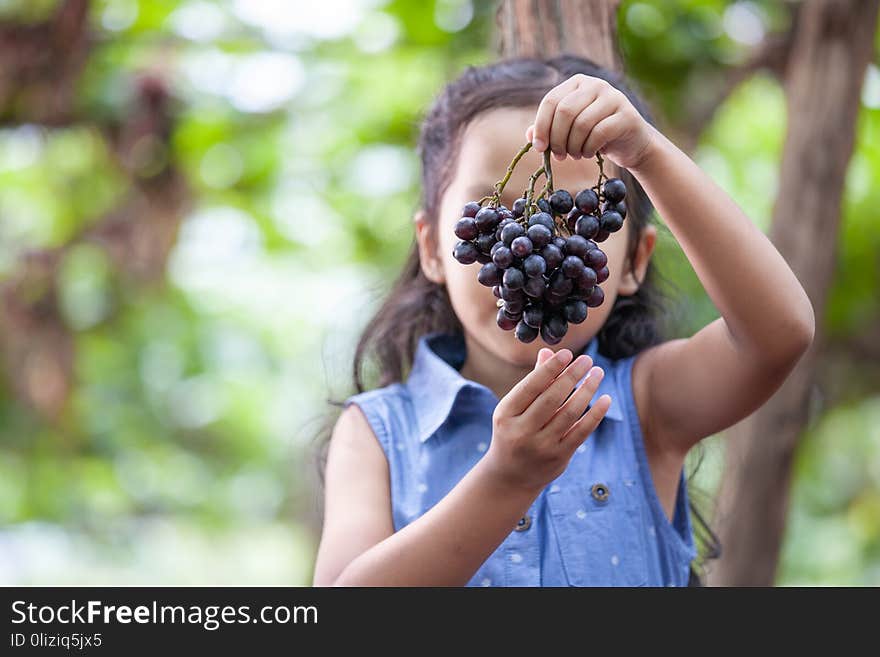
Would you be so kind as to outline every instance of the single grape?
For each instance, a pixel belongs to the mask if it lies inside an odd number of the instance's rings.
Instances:
[[[493,292],[494,296],[500,299],[501,297],[501,286],[496,284],[493,288]]]
[[[593,289],[593,290],[589,297],[586,301],[586,305],[590,307],[596,307],[601,305],[604,300],[604,293],[602,289],[597,284]]]
[[[502,241],[509,247],[512,243],[514,239],[525,235],[525,230],[522,225],[512,221],[503,228],[501,236]]]
[[[499,216],[501,220],[508,219],[513,219],[513,212],[504,206],[502,206],[498,211]]]
[[[547,263],[543,255],[533,254],[524,259],[523,268],[525,274],[530,277],[535,277],[544,274],[547,270]]]
[[[518,218],[524,215],[526,204],[526,198],[522,197],[516,199],[513,205],[512,211],[513,217]]]
[[[581,300],[571,300],[566,302],[563,308],[563,316],[569,323],[576,324],[582,323],[586,318],[588,314],[588,306]]]
[[[496,318],[496,322],[498,326],[504,330],[512,330],[516,327],[518,323],[518,319],[512,319],[505,313],[503,308],[498,310]]]
[[[464,207],[462,212],[462,216],[471,218],[475,217],[477,213],[481,208],[480,204],[476,201],[469,201]]]
[[[531,254],[533,249],[533,245],[529,237],[521,236],[514,239],[510,247],[513,254],[520,258],[524,258]]]
[[[525,301],[526,297],[524,291],[520,289],[512,289],[502,284],[501,289],[501,298],[505,301]]]
[[[528,226],[531,227],[535,225],[544,225],[551,233],[551,235],[555,233],[556,225],[552,215],[542,212],[538,212],[529,218]]]
[[[539,328],[543,320],[543,311],[542,306],[535,304],[530,304],[524,308],[522,318],[525,323],[533,328]]]
[[[506,269],[512,265],[514,260],[513,254],[509,248],[503,245],[502,241],[497,243],[502,245],[496,249],[493,245],[494,253],[492,257],[493,262],[501,269]]]
[[[478,273],[477,279],[483,286],[491,287],[500,283],[502,276],[501,269],[496,266],[492,261],[483,265]]]
[[[454,230],[455,235],[461,239],[467,241],[475,239],[479,233],[474,219],[469,217],[462,217],[457,223]]]
[[[567,255],[574,255],[583,258],[585,257],[588,251],[588,243],[586,239],[579,235],[572,235],[566,239],[565,246],[562,251]]]
[[[593,269],[597,271],[603,267],[605,267],[607,263],[607,256],[601,249],[597,248],[587,252],[586,256],[584,259],[586,264]]]
[[[591,189],[585,189],[580,191],[575,198],[575,206],[584,214],[589,214],[594,212],[599,206],[599,200],[596,192]]]
[[[590,267],[583,267],[579,273],[578,277],[574,279],[576,286],[579,290],[586,291],[591,289],[597,282],[597,275],[594,269]]]
[[[496,228],[494,233],[496,241],[502,241],[502,236],[504,227],[510,223],[515,221],[512,219],[506,218],[501,221]]]
[[[558,344],[563,338],[553,335],[549,328],[547,323],[543,323],[540,329],[540,334],[543,340],[549,345],[553,345]]]
[[[603,188],[604,197],[610,202],[615,203],[622,201],[626,194],[626,187],[623,181],[617,178],[612,178],[605,181]]]
[[[453,251],[453,255],[456,260],[462,264],[471,264],[476,262],[479,251],[471,242],[461,241],[456,244]]]
[[[583,215],[576,221],[574,232],[588,240],[594,237],[598,232],[600,228],[600,224],[594,215],[589,214]]]
[[[491,250],[496,242],[494,234],[480,234],[474,241],[475,244],[482,254],[491,255]]]
[[[525,293],[534,298],[541,298],[547,287],[545,280],[542,276],[536,276],[528,279],[523,289]]]
[[[563,252],[566,242],[566,238],[560,236],[556,236],[553,240],[553,244],[554,244]]]
[[[503,274],[503,282],[506,287],[511,290],[521,290],[525,284],[525,275],[517,268],[512,267],[505,270]]]
[[[549,198],[549,204],[553,212],[558,215],[566,214],[572,209],[574,202],[569,191],[562,189],[557,189]]]
[[[500,221],[501,218],[496,210],[490,207],[484,207],[478,211],[474,219],[479,232],[484,233],[494,229]]]
[[[527,235],[535,249],[539,249],[550,243],[553,237],[552,231],[542,224],[538,224],[528,227]]]
[[[607,280],[609,276],[609,270],[607,266],[605,266],[597,270],[596,269],[597,280],[597,284],[600,284]]]
[[[584,264],[581,258],[573,255],[569,255],[564,258],[561,268],[562,273],[566,278],[573,279],[578,278],[584,268]]]
[[[596,242],[602,242],[606,240],[610,236],[610,232],[602,229],[601,229],[593,239]]]
[[[557,267],[562,263],[564,257],[562,252],[556,244],[549,244],[540,251],[546,263],[547,271],[551,271]]]
[[[502,309],[508,317],[518,320],[522,317],[525,302],[519,301],[506,301],[502,307]]]
[[[600,222],[602,230],[612,233],[620,230],[623,224],[623,218],[617,211],[608,211],[602,214]]]
[[[528,325],[524,321],[520,321],[516,326],[515,333],[516,338],[521,342],[525,343],[529,343],[535,340],[539,334],[539,330]]]
[[[483,253],[479,253],[477,256],[477,262],[481,264],[486,264],[490,262],[492,262],[492,257],[489,255]]]
[[[564,337],[568,329],[568,324],[563,317],[557,314],[553,314],[545,320],[544,325],[546,326],[549,333],[558,338]]]
[[[537,201],[537,205],[541,211],[550,214],[552,210],[547,199],[542,198]]]
[[[489,255],[494,257],[495,253],[497,252],[499,248],[505,247],[504,243],[500,241],[496,241],[495,243],[490,250],[490,254]]]

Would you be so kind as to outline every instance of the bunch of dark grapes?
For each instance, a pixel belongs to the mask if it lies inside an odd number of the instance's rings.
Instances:
[[[606,254],[597,245],[622,227],[626,214],[624,200],[626,189],[622,180],[606,179],[604,186],[581,190],[574,198],[564,189],[555,190],[548,197],[533,201],[527,213],[528,194],[516,200],[512,209],[492,203],[493,196],[485,207],[475,200],[467,203],[454,230],[459,240],[452,254],[462,264],[482,263],[477,277],[480,283],[492,289],[498,300],[497,325],[504,330],[515,330],[516,339],[528,344],[540,335],[546,344],[558,344],[567,332],[570,323],[580,324],[587,318],[588,308],[598,306],[605,300],[601,285],[609,276]]]

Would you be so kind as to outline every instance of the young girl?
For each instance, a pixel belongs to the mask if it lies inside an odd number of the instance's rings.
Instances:
[[[323,532],[315,566],[314,585],[395,586],[687,586],[696,549],[688,512],[684,459],[695,444],[752,413],[777,389],[813,340],[814,316],[807,296],[780,254],[727,194],[655,128],[640,101],[617,76],[581,58],[562,56],[546,61],[519,58],[468,70],[446,87],[424,120],[419,147],[422,162],[423,202],[415,217],[416,244],[400,278],[363,335],[356,352],[355,381],[359,393],[346,399],[327,451]],[[454,227],[466,202],[487,195],[521,146],[523,134],[534,146],[517,166],[500,200],[509,208],[527,186],[528,174],[541,166],[542,150],[552,150],[554,187],[573,191],[590,187],[597,178],[596,151],[615,165],[627,188],[627,226],[602,243],[611,275],[602,285],[606,299],[552,349],[538,339],[526,345],[496,325],[496,297],[475,278],[480,263],[465,266],[453,259]],[[678,241],[722,316],[691,337],[661,342],[657,333],[651,260],[657,231],[649,222],[653,203]],[[363,392],[360,365],[371,352],[377,357],[381,388]]]

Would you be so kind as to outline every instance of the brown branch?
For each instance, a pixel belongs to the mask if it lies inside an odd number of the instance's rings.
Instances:
[[[87,19],[90,0],[65,0],[52,17],[41,23],[26,25],[11,21],[0,22],[0,123],[39,123],[47,125],[61,125],[71,123],[75,97],[75,86],[84,66],[90,46]]]
[[[167,259],[175,240],[179,223],[189,204],[190,193],[183,175],[169,158],[172,123],[170,100],[164,83],[153,75],[146,75],[137,83],[138,92],[122,123],[101,127],[118,165],[129,177],[130,191],[119,206],[85,228],[62,246],[24,254],[12,275],[0,285],[0,348],[13,389],[23,402],[50,421],[56,421],[62,413],[72,387],[73,337],[60,310],[57,292],[59,265],[72,247],[87,242],[99,245],[107,252],[117,271],[126,279],[142,284],[161,279],[165,271]]]
[[[720,86],[711,97],[691,106],[683,126],[684,132],[692,147],[714,117],[718,109],[737,88],[760,71],[769,71],[781,81],[786,67],[792,39],[790,31],[767,37],[742,65],[728,69]]]
[[[818,349],[822,342],[821,327],[837,254],[829,245],[837,244],[843,186],[855,139],[855,127],[864,72],[872,53],[880,0],[831,0],[804,4],[786,70],[785,87],[789,110],[787,135],[783,153],[779,189],[769,236],[798,278],[811,301],[817,318],[817,339],[773,397],[754,414],[728,431],[725,467],[716,516],[724,552],[709,582],[729,586],[757,585],[765,587],[774,583],[788,508],[793,459],[802,433],[810,417],[810,400],[814,387]]]

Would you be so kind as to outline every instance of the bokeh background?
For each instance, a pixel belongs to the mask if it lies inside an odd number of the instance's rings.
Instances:
[[[320,492],[314,464],[315,440],[333,409],[325,401],[350,395],[354,341],[401,265],[412,238],[411,217],[419,202],[418,161],[414,148],[420,116],[443,84],[466,66],[494,59],[494,2],[346,0],[291,2],[284,0],[0,0],[0,407],[0,584],[310,584],[320,528]],[[792,502],[777,584],[880,584],[880,210],[880,70],[875,59],[863,82],[855,151],[847,175],[840,240],[837,270],[824,323],[827,342],[807,433],[797,454]],[[787,27],[779,2],[672,1],[622,2],[618,27],[625,66],[666,130],[765,230],[769,225],[786,125],[785,97],[775,76],[759,71],[735,89],[706,123],[700,105],[759,41]],[[718,315],[674,241],[665,232],[655,260],[669,281],[674,333],[686,336]],[[688,460],[697,488],[710,503],[720,479],[724,439],[716,435]]]

